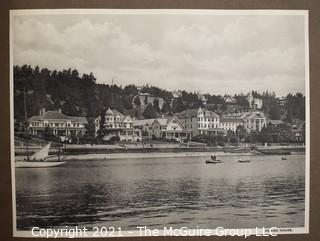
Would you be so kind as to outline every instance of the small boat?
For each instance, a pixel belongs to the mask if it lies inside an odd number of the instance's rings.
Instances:
[[[283,160],[287,160],[287,158],[285,157],[280,158]]]
[[[246,159],[245,160],[239,159],[238,162],[241,163],[250,163],[251,161],[252,160]]]
[[[222,163],[222,161],[220,160],[206,160],[206,164],[215,164]]]
[[[62,159],[61,155],[60,154],[60,139],[59,137],[58,154],[57,156],[49,156],[49,151],[51,144],[50,142],[45,146],[31,156],[29,158],[29,132],[27,116],[26,99],[26,92],[24,87],[24,109],[25,120],[26,142],[26,149],[27,153],[26,157],[18,157],[20,156],[15,157],[15,167],[18,168],[37,168],[54,167],[59,166],[65,163]]]
[[[62,159],[59,153],[58,156],[49,156],[49,151],[51,144],[52,143],[49,143],[40,150],[32,155],[30,158],[28,157],[22,160],[19,160],[19,158],[16,158],[15,167],[18,168],[35,168],[54,167],[59,166],[65,163]]]

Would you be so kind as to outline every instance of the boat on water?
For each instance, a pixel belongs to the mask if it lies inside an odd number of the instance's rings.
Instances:
[[[252,161],[248,159],[241,160],[243,159],[239,159],[238,162],[241,163],[249,163]]]
[[[31,156],[29,157],[27,152],[27,157],[22,158],[16,157],[15,166],[17,168],[35,168],[54,167],[59,166],[65,163],[65,161],[61,160],[64,158],[60,156],[60,151],[59,151],[57,156],[49,156],[49,151],[51,144],[52,143],[48,143],[48,144],[38,151]]]
[[[220,160],[206,160],[206,164],[218,164],[223,162]]]
[[[212,154],[210,159],[208,160],[206,160],[206,164],[215,164],[222,163],[222,161],[218,159],[217,159],[215,154]]]
[[[59,166],[65,163],[66,162],[62,161],[62,157],[60,154],[60,138],[57,140],[59,140],[58,147],[58,155],[56,156],[49,156],[49,152],[51,144],[50,142],[38,151],[29,157],[29,131],[27,115],[26,100],[26,92],[24,87],[24,109],[25,121],[26,143],[26,151],[27,153],[26,157],[21,157],[15,156],[15,167],[18,168],[37,168],[54,167]]]

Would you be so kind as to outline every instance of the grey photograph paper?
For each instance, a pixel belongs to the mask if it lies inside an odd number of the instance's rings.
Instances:
[[[43,9],[39,10],[10,10],[11,166],[12,176],[13,234],[17,237],[85,237],[150,236],[272,236],[284,234],[309,233],[309,174],[310,164],[309,119],[309,67],[308,10],[231,10],[135,9]]]

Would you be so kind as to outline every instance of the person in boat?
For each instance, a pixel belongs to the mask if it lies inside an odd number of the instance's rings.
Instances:
[[[214,161],[216,160],[216,156],[213,154],[211,154],[211,160],[215,160]]]

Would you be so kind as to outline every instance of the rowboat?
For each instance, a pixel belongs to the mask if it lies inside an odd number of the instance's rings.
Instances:
[[[222,161],[220,160],[206,160],[206,164],[215,164],[222,163]]]
[[[246,160],[239,159],[238,162],[241,163],[249,163],[252,162],[248,159],[244,159]]]

